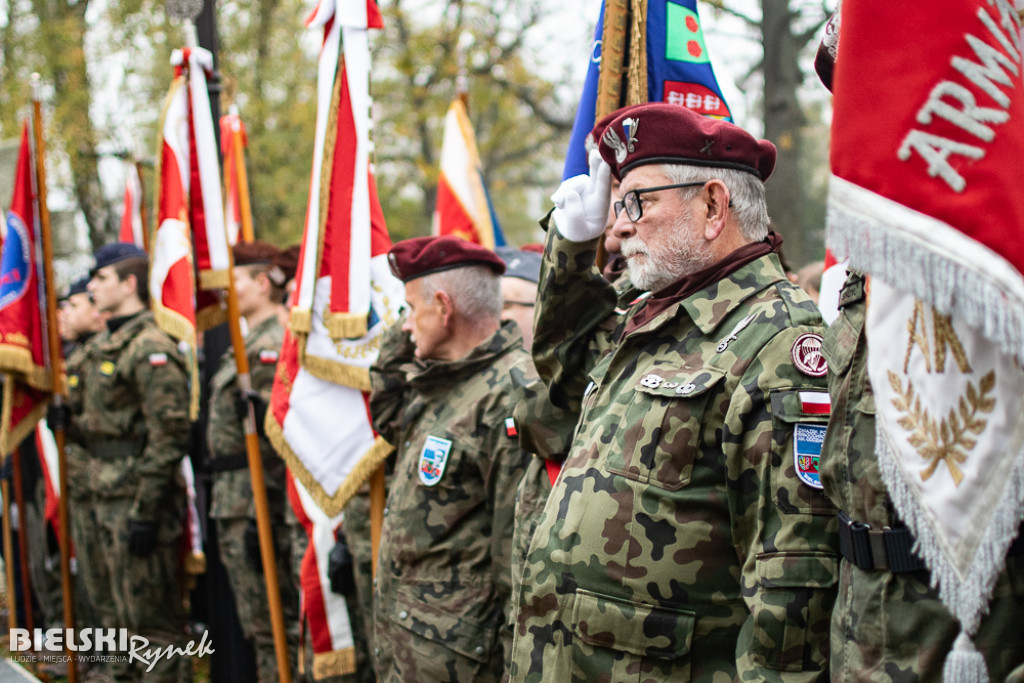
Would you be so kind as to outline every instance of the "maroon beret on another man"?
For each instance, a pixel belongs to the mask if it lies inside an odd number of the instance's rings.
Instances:
[[[405,282],[434,273],[474,265],[481,265],[489,267],[498,275],[504,274],[506,266],[502,259],[489,249],[454,236],[447,235],[411,238],[394,244],[388,255],[391,270],[396,277]]]
[[[764,181],[773,173],[776,157],[776,148],[770,141],[757,139],[741,128],[729,122],[700,115],[683,106],[665,103],[645,103],[620,109],[609,123],[605,118],[592,130],[592,135],[600,135],[599,150],[603,158],[611,167],[613,175],[620,180],[630,170],[641,165],[670,163],[735,169],[751,173]],[[604,125],[603,132],[597,129]]]

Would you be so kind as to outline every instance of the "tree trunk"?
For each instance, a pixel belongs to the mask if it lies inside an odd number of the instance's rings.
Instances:
[[[778,157],[775,170],[766,187],[768,207],[774,228],[786,239],[783,249],[787,260],[792,267],[796,268],[813,258],[814,252],[809,243],[802,220],[803,206],[805,199],[805,181],[801,170],[802,148],[801,132],[806,121],[796,95],[803,79],[799,64],[800,41],[792,32],[793,15],[789,7],[789,0],[762,0],[763,17],[761,27],[764,52],[764,109],[765,137],[775,143],[778,148]]]

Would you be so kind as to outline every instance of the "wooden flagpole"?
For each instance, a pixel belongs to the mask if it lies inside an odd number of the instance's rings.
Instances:
[[[272,627],[279,679],[283,683],[291,683],[291,677],[285,629],[269,509],[255,416],[252,404],[248,401],[248,410],[244,422],[245,442],[254,500],[262,563]],[[227,291],[228,323],[237,370],[237,384],[243,395],[247,395],[252,389],[244,338],[241,331],[238,298],[236,293],[232,258]]]
[[[233,126],[231,132],[231,142],[234,153],[235,169],[235,174],[241,218],[242,240],[246,242],[251,242],[255,240],[252,219],[252,214],[246,168],[244,156],[244,147],[242,137],[241,124],[237,129]],[[233,104],[229,112],[234,116],[238,116],[237,109]]]
[[[140,193],[140,216],[143,241],[143,248],[147,253],[151,253],[146,204],[145,182],[143,172],[143,165],[141,161],[137,159],[134,163],[135,171],[138,177]]]
[[[20,448],[15,448],[12,453],[13,486],[14,500],[18,510],[19,524],[18,545],[22,592],[24,597],[25,617],[25,624],[30,633],[34,631],[34,616],[32,608],[32,581],[29,573],[28,550],[28,543],[25,520],[26,520],[25,509],[23,472]]]
[[[46,303],[47,347],[53,389],[52,402],[55,408],[60,409],[64,403],[64,387],[61,364],[62,350],[57,323],[56,293],[53,284],[53,248],[50,222],[47,206],[45,176],[45,149],[42,126],[40,77],[33,73],[32,80],[33,118],[38,204],[44,258],[43,262]],[[68,510],[68,486],[64,427],[58,424],[53,431],[57,449],[60,497],[59,502],[59,540],[65,629],[73,629],[75,624],[73,590],[70,567],[70,534]],[[67,645],[66,639],[65,654],[68,658],[70,683],[77,683],[77,656]]]

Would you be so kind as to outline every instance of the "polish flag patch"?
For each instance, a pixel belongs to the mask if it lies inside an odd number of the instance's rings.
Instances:
[[[830,396],[827,392],[811,391],[800,391],[799,396],[801,404],[801,409],[804,414],[825,415],[830,414],[831,410]]]
[[[518,434],[514,421],[514,418],[510,417],[505,420],[506,433],[508,437],[516,437]]]
[[[163,366],[167,364],[168,358],[166,353],[155,353],[149,355],[149,364],[153,367],[158,367]]]
[[[275,350],[262,350],[259,354],[259,359],[261,363],[266,364],[270,364],[277,363],[279,358],[279,352]]]

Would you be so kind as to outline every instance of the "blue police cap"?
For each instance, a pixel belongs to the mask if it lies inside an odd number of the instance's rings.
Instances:
[[[513,247],[501,246],[494,248],[496,252],[506,265],[505,277],[515,277],[538,284],[542,259],[541,255],[535,252],[521,250]]]
[[[95,263],[94,267],[90,271],[90,276],[94,276],[99,269],[130,259],[148,259],[146,251],[132,243],[118,242],[102,246],[94,253]]]

